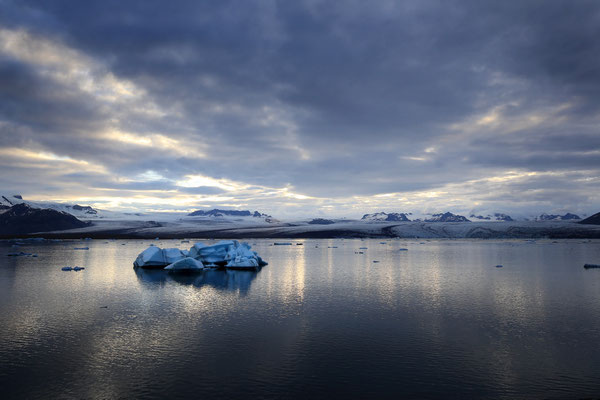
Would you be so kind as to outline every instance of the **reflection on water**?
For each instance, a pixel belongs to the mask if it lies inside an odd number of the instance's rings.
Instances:
[[[254,280],[261,271],[243,270],[206,269],[202,271],[189,273],[177,271],[169,271],[153,269],[134,268],[135,273],[140,282],[146,284],[150,287],[157,284],[162,285],[173,282],[184,285],[191,285],[198,288],[207,285],[217,289],[240,291],[240,293],[247,293],[253,280]]]
[[[301,240],[290,246],[273,246],[272,240],[251,241],[252,247],[270,264],[259,271],[208,270],[188,275],[158,270],[133,269],[132,262],[140,251],[148,246],[149,241],[85,241],[86,252],[72,250],[83,245],[75,242],[26,244],[18,250],[35,254],[39,257],[6,257],[2,254],[13,251],[8,243],[0,241],[0,383],[4,398],[151,398],[178,397],[227,398],[365,398],[398,397],[421,398],[552,398],[595,397],[600,391],[600,382],[595,376],[600,367],[600,347],[595,345],[600,332],[600,270],[583,270],[583,263],[600,260],[600,242],[562,241],[523,241]],[[180,241],[152,241],[159,247],[177,247]],[[78,265],[87,268],[79,272],[62,272],[61,267]]]

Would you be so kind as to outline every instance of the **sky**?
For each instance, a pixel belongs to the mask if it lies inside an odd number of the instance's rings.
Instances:
[[[0,170],[0,191],[33,200],[75,202],[111,210],[184,211],[214,207],[257,210],[279,217],[310,216],[355,217],[374,211],[428,213],[450,211],[463,214],[504,212],[515,215],[573,212],[590,215],[600,209],[600,1],[452,1],[253,1],[110,1],[0,0]]]

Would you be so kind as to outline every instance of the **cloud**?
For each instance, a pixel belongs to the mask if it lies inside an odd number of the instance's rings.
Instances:
[[[306,1],[289,2],[237,1],[202,2],[182,1],[177,3],[96,1],[66,4],[59,1],[5,1],[0,2],[0,148],[6,156],[0,163],[10,174],[0,180],[1,185],[29,196],[102,199],[115,195],[113,203],[143,206],[170,196],[182,207],[222,201],[282,214],[332,213],[358,215],[366,208],[407,209],[498,207],[508,211],[573,207],[573,211],[592,212],[595,206],[588,185],[600,175],[599,95],[600,5],[594,1],[496,2],[462,1],[418,1],[381,3]],[[569,188],[559,193],[544,185],[548,180],[524,179],[525,188],[510,181],[493,181],[512,172],[551,175],[554,187]],[[192,176],[202,177],[206,182],[183,184]],[[528,193],[527,204],[511,190]],[[143,178],[151,170],[161,179]],[[490,180],[497,200],[490,197]],[[77,166],[67,160],[86,162]]]

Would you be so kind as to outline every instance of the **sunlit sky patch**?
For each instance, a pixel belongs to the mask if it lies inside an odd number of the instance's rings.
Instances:
[[[368,2],[293,1],[143,2],[95,1],[77,2],[0,0],[0,160],[2,193],[18,193],[29,199],[77,202],[113,210],[168,211],[218,207],[259,210],[278,217],[333,216],[355,217],[374,211],[538,214],[542,212],[595,213],[600,205],[600,4],[594,1],[494,2],[470,1],[394,1]]]

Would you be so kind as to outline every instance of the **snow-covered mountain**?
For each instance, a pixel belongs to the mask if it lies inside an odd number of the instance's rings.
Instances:
[[[202,210],[197,210],[188,214],[187,213],[187,217],[204,217],[224,219],[249,220],[262,220],[268,223],[280,222],[271,216],[267,214],[259,212],[260,211],[238,210],[212,209],[208,211]]]
[[[405,222],[409,222],[411,220],[406,216],[412,214],[408,213],[393,213],[377,212],[379,213],[367,214],[363,215],[361,220],[368,221],[374,221],[379,222],[384,221],[388,222],[393,221]]]
[[[19,235],[37,232],[53,231],[88,227],[90,224],[80,220],[68,213],[47,208],[45,209],[35,208],[23,202],[4,209],[0,216],[0,235]],[[10,202],[9,198],[4,198],[3,200]]]
[[[548,214],[544,213],[534,219],[537,221],[558,221],[577,220],[581,219],[578,215],[570,213],[567,213],[563,215]]]
[[[61,212],[65,212],[81,219],[94,219],[106,217],[105,213],[90,206],[83,206],[76,204],[69,204],[49,202],[37,202],[25,200],[21,195],[15,194],[13,195],[0,195],[0,211],[5,210],[14,205],[21,204],[25,204],[36,209],[49,209]],[[109,211],[108,214],[112,214]]]
[[[13,206],[14,205],[24,203],[24,200],[23,200],[21,195],[0,195],[0,210],[4,210],[9,208]]]
[[[470,214],[469,218],[478,220],[483,221],[483,220],[490,221],[508,221],[506,222],[514,221],[514,219],[510,216],[506,214],[502,213],[493,213],[495,214],[480,215]]]
[[[470,220],[463,216],[454,214],[449,212],[434,214],[429,218],[425,219],[424,222],[470,222]]]

